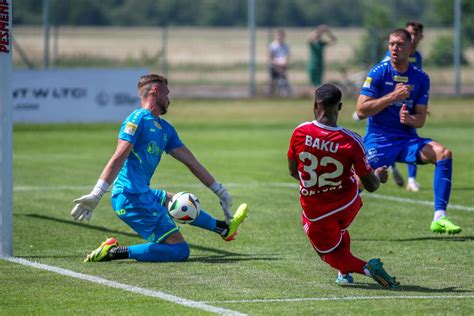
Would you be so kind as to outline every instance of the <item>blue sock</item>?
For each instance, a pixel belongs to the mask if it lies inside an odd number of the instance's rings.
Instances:
[[[411,178],[416,178],[417,170],[417,165],[415,164],[407,164],[408,177]]]
[[[434,190],[434,198],[435,210],[446,210],[449,201],[451,190],[452,168],[452,159],[444,159],[436,162],[433,184]]]
[[[203,210],[200,210],[200,214],[199,215],[190,225],[198,227],[214,232],[216,228],[216,219],[209,214]]]
[[[184,261],[188,259],[190,252],[188,245],[185,241],[181,243],[173,244],[149,243],[134,245],[128,247],[129,254],[129,258],[144,262],[165,262]]]

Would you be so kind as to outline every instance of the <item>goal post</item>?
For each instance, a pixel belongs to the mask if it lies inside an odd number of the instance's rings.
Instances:
[[[12,136],[13,124],[11,80],[12,70],[12,6],[13,0],[0,0],[0,108],[1,116],[0,121],[0,145],[1,149],[0,158],[0,256],[12,256],[13,252],[12,233],[13,229],[12,220],[13,205],[12,152]]]

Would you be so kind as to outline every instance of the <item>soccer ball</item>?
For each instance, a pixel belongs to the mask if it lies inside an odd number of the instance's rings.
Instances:
[[[193,194],[186,192],[179,192],[174,195],[168,205],[168,209],[169,213],[173,220],[179,223],[186,224],[192,223],[199,215],[200,211],[200,202],[198,198]]]

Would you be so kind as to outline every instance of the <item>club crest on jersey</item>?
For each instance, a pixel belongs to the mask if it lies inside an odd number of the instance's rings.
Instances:
[[[137,129],[138,125],[134,123],[130,122],[127,122],[125,127],[124,129],[124,133],[128,134],[132,136],[134,135]]]
[[[154,126],[159,129],[162,129],[162,127],[157,121],[153,121]]]
[[[363,88],[370,88],[372,80],[372,78],[371,77],[367,77],[363,85]]]
[[[398,82],[404,83],[408,82],[408,80],[409,78],[405,76],[399,76],[395,75],[393,79],[393,81]]]

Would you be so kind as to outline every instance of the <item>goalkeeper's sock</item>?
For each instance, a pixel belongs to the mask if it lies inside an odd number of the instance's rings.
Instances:
[[[209,214],[205,211],[201,209],[199,215],[190,225],[198,227],[214,232],[216,228],[216,219]]]
[[[185,242],[180,243],[172,244],[166,244],[148,243],[129,246],[129,257],[138,261],[147,262],[173,262],[184,261],[188,259],[190,252],[189,245]]]
[[[107,255],[110,260],[128,259],[129,257],[129,251],[127,246],[120,246],[118,247],[112,248],[108,254]]]
[[[224,221],[217,220],[216,223],[216,227],[214,231],[222,236],[226,236],[229,230],[229,225]]]

